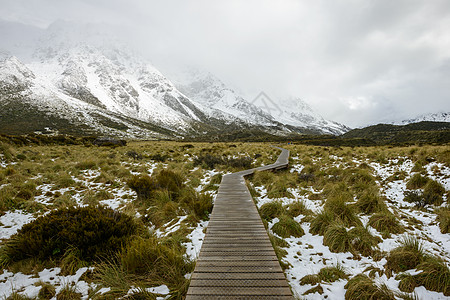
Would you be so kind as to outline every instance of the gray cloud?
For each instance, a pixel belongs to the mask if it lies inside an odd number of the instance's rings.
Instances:
[[[174,64],[194,64],[210,70],[229,84],[240,90],[250,98],[262,90],[278,99],[291,95],[303,98],[326,117],[354,126],[405,118],[428,112],[450,111],[450,2],[446,0],[388,0],[368,1],[342,0],[338,1],[274,0],[233,0],[223,1],[201,0],[182,1],[106,0],[39,0],[2,0],[0,18],[44,27],[58,19],[82,22],[101,22],[114,24],[128,41],[146,55],[158,66],[170,61]]]

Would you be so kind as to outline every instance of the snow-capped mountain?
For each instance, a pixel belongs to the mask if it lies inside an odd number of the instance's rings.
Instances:
[[[181,72],[173,72],[169,75],[176,87],[201,107],[210,115],[217,114],[217,111],[245,120],[250,123],[263,126],[276,127],[280,126],[289,131],[296,131],[295,128],[300,128],[309,130],[315,132],[338,135],[347,132],[350,128],[336,122],[326,120],[312,109],[307,103],[298,98],[293,98],[283,101],[278,101],[278,99],[271,99],[263,92],[255,98],[250,100],[246,99],[231,88],[226,86],[222,81],[210,73],[206,72],[202,72],[197,69],[190,68]]]
[[[304,133],[328,133],[339,134],[349,130],[345,126],[325,120],[298,99],[290,106],[284,106],[283,115],[277,116],[254,102],[247,101],[211,74],[203,72],[191,73],[187,76],[173,76],[184,80],[174,80],[175,84],[144,59],[123,45],[101,26],[80,25],[59,21],[43,31],[34,31],[28,35],[35,37],[41,33],[31,48],[29,39],[17,58],[14,53],[23,41],[19,41],[12,46],[1,42],[0,71],[0,128],[3,133],[15,133],[39,131],[49,128],[65,133],[102,134],[139,138],[167,137],[201,135],[229,130],[256,128],[273,134]],[[17,31],[28,31],[28,27],[16,26]],[[0,27],[9,26],[3,22]]]
[[[450,113],[448,112],[442,112],[438,113],[435,113],[425,114],[412,119],[403,120],[403,121],[395,123],[397,125],[405,125],[413,123],[416,123],[424,121],[439,122],[450,122]]]

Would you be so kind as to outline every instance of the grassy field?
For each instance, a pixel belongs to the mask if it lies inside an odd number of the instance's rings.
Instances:
[[[50,299],[56,295],[57,299],[113,299],[126,296],[142,299],[181,299],[186,292],[207,224],[214,197],[223,174],[273,163],[280,152],[263,143],[191,143],[169,142],[131,142],[122,147],[101,147],[85,145],[22,146],[0,142],[0,263],[4,270],[0,277],[0,297],[11,299]],[[282,145],[291,151],[290,168],[282,171],[257,173],[246,179],[294,293],[298,298],[313,299],[336,295],[348,299],[379,297],[390,299],[439,299],[449,295],[450,277],[448,266],[450,255],[450,209],[448,203],[450,184],[450,150],[449,146],[329,148],[314,146]]]

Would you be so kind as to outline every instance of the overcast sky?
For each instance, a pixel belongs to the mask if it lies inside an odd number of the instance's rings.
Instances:
[[[44,27],[59,19],[80,22],[97,22],[118,25],[127,38],[156,64],[168,60],[178,64],[191,64],[207,69],[227,83],[239,90],[250,100],[262,90],[275,99],[291,96],[301,97],[325,117],[353,127],[402,119],[425,113],[450,111],[450,0],[301,0],[219,0],[178,1],[120,0],[0,0],[0,19]]]

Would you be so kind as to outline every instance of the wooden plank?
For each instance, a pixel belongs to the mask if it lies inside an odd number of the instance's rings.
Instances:
[[[213,295],[215,296],[207,295],[187,295],[189,296],[185,299],[194,300],[288,300],[292,300],[292,296],[284,296],[266,295],[268,296],[262,295],[253,296],[249,295],[244,296],[234,295],[233,296],[227,295]]]
[[[278,279],[224,279],[226,280],[220,279],[198,279],[192,282],[190,286],[203,287],[281,287],[285,287],[285,278],[280,278]]]
[[[189,288],[188,295],[212,295],[210,296],[219,295],[224,295],[232,296],[230,295],[245,296],[251,296],[260,295],[267,296],[271,295],[278,296],[291,296],[292,298],[292,293],[288,287],[201,287],[193,286]]]
[[[223,272],[219,273],[209,272],[193,272],[191,279],[191,285],[195,280],[204,279],[234,279],[238,280],[259,279],[281,279],[285,280],[284,274],[280,272],[274,273],[270,273],[270,275],[264,272],[243,272],[239,273]]]

